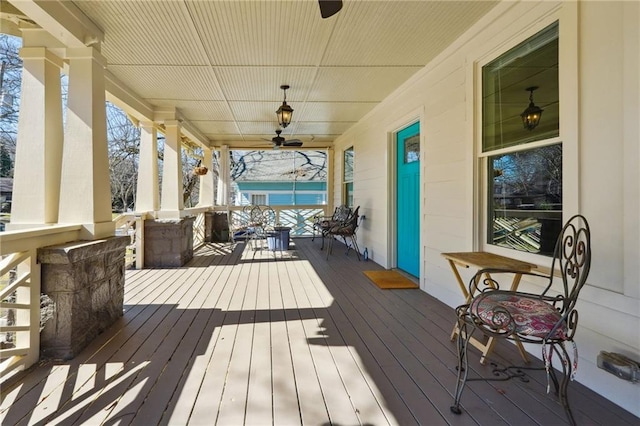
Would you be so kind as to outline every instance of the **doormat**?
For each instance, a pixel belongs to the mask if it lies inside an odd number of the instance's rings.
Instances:
[[[363,271],[364,274],[375,284],[382,289],[416,289],[420,287],[415,283],[396,271],[384,270],[376,270],[372,271]]]

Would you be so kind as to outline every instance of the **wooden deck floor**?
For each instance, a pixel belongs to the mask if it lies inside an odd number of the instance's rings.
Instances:
[[[82,354],[68,362],[43,362],[15,383],[2,389],[1,425],[27,424],[104,425],[215,425],[411,425],[470,424],[553,425],[566,423],[564,412],[552,394],[547,395],[545,374],[531,374],[531,382],[473,382],[464,393],[462,416],[449,413],[455,377],[455,343],[448,341],[455,315],[452,310],[420,290],[380,290],[362,274],[363,270],[382,269],[373,262],[358,262],[353,253],[346,257],[337,243],[328,261],[316,241],[297,239],[293,250],[283,253],[254,250],[244,245],[209,245],[200,250],[186,268],[127,271],[124,317],[99,337]],[[570,398],[579,424],[638,425],[639,419],[574,382],[570,386]],[[500,362],[519,360],[513,345],[504,344],[497,347],[495,359]],[[478,364],[475,352],[471,357],[474,370],[489,371]]]

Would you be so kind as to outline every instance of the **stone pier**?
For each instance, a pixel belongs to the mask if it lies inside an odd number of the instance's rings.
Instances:
[[[193,258],[193,224],[196,217],[186,217],[181,219],[169,220],[144,220],[144,267],[181,267]]]
[[[52,299],[55,305],[54,317],[47,322],[41,333],[41,354],[43,358],[72,359],[98,335],[123,315],[125,251],[127,245],[130,241],[129,237],[113,237],[105,239],[92,241],[79,241],[38,249],[38,260],[42,267],[42,291]]]

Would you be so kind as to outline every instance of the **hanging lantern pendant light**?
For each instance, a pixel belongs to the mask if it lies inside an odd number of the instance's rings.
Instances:
[[[286,102],[286,91],[291,86],[287,85],[283,85],[279,87],[284,91],[284,99],[283,103],[276,112],[279,124],[282,128],[286,128],[291,122],[293,110]]]
[[[530,92],[529,100],[530,100],[529,106],[522,112],[521,116],[523,123],[524,128],[531,131],[539,124],[543,110],[539,107],[534,104],[533,99],[533,92],[538,89],[538,86],[527,87],[526,90]]]

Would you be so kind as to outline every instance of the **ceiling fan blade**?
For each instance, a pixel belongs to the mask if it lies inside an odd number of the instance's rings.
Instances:
[[[319,5],[321,13],[321,17],[324,19],[332,16],[342,9],[342,0],[318,0]]]
[[[299,147],[303,145],[303,143],[301,140],[297,139],[293,139],[289,140],[286,140],[283,144],[284,146],[288,146]]]

